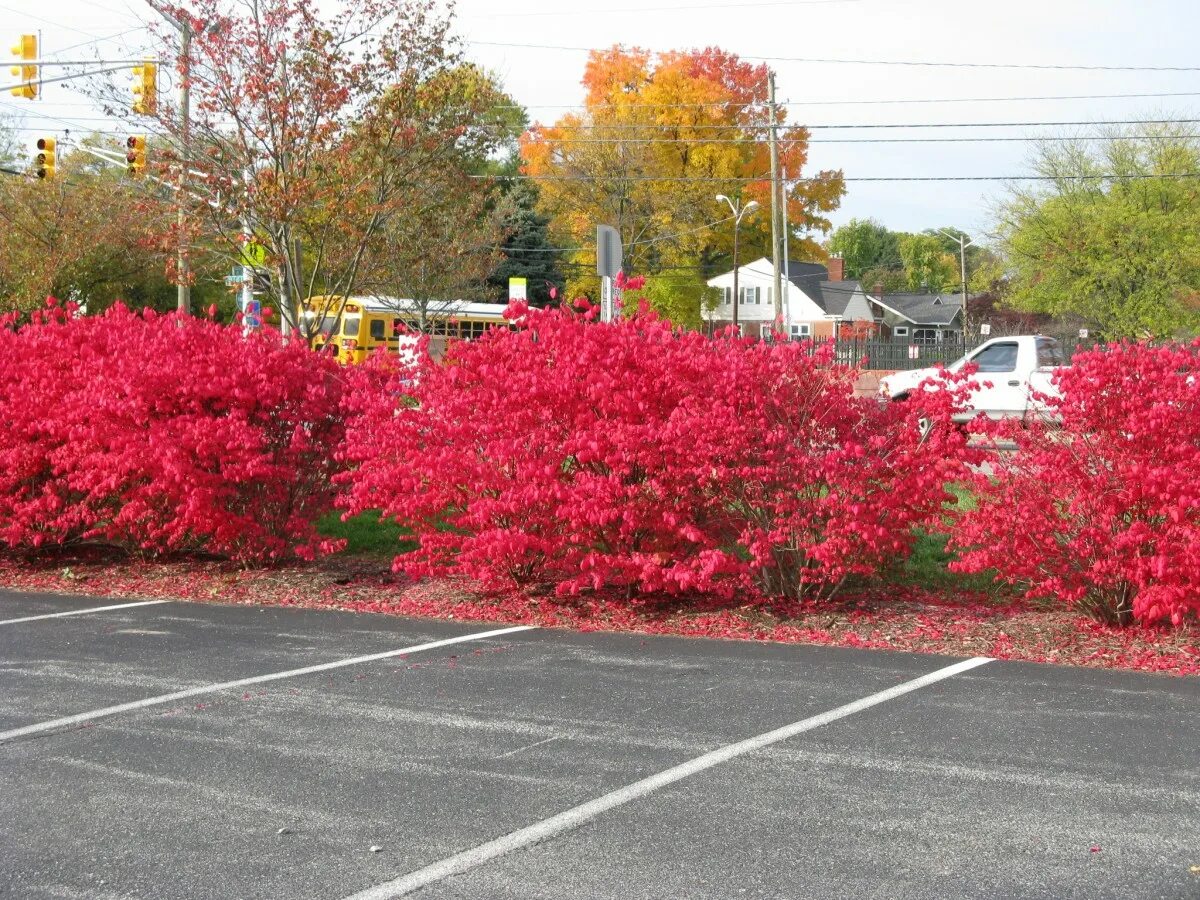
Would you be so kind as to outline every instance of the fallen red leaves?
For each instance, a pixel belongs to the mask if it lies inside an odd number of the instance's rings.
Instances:
[[[279,605],[485,622],[523,623],[585,631],[607,631],[812,644],[969,656],[984,655],[1004,659],[1200,676],[1200,629],[1193,622],[1173,629],[1140,626],[1121,628],[1107,626],[1053,603],[998,603],[978,593],[943,595],[915,587],[881,586],[820,605],[790,601],[769,605],[733,606],[718,599],[664,597],[635,602],[595,594],[556,599],[551,589],[544,596],[483,594],[469,581],[447,578],[419,581],[395,576],[376,560],[336,558],[317,565],[247,571],[223,562],[180,561],[152,563],[73,558],[50,566],[0,561],[0,583],[8,588],[138,598],[176,598],[205,602]]]

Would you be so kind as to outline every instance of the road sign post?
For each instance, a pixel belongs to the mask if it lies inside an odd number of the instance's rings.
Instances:
[[[623,252],[620,235],[616,228],[605,225],[597,225],[597,273],[601,278],[601,320],[605,322],[613,321],[616,316],[616,305],[619,294],[612,279],[622,270]]]

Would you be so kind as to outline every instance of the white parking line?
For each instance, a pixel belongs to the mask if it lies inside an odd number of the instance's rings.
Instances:
[[[494,859],[541,842],[578,827],[606,812],[690,776],[736,758],[857,713],[992,661],[989,657],[976,657],[935,671],[836,708],[746,740],[724,746],[507,835],[454,855],[388,882],[355,894],[345,900],[389,900],[407,895],[451,876],[463,873]]]
[[[174,601],[166,600],[152,600],[74,610],[56,613],[30,616],[4,620],[0,620],[0,625],[5,625],[71,616],[76,616],[151,605],[165,604]]]
[[[438,640],[393,650],[236,680],[211,684],[113,706],[0,732],[0,743],[24,736],[43,733],[75,725],[81,725],[122,713],[175,702],[180,700],[225,690],[342,668],[462,643],[530,630],[536,626],[515,626]]]

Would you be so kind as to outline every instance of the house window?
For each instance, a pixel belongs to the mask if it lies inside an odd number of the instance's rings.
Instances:
[[[912,331],[912,342],[918,344],[936,344],[939,339],[939,333],[937,329],[927,328],[917,328]]]
[[[893,335],[897,337],[905,337],[909,335],[909,328],[906,326],[897,326],[893,328]]]
[[[732,301],[732,287],[724,287],[722,290],[722,304],[725,306],[730,306]]]
[[[741,305],[759,305],[761,297],[761,288],[757,287],[743,287],[740,289],[741,299]]]
[[[767,292],[767,305],[773,305],[774,301],[774,294],[773,287],[768,287]]]
[[[794,324],[790,326],[790,334],[792,339],[803,339],[811,336],[811,323],[802,323],[800,324]]]

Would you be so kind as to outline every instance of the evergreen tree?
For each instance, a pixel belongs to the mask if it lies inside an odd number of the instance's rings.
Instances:
[[[561,292],[564,281],[559,266],[559,253],[554,251],[548,232],[549,218],[536,211],[538,196],[537,187],[529,180],[515,180],[508,193],[508,210],[504,220],[503,258],[487,281],[499,300],[507,300],[509,279],[514,276],[527,278],[527,296],[532,306],[544,306],[551,301],[550,288],[555,287]]]

